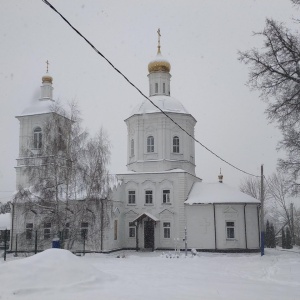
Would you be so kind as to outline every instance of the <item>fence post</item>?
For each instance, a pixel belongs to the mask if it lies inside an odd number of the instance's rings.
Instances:
[[[7,248],[6,250],[7,246],[7,229],[5,229],[4,238],[4,261],[6,261],[6,252]]]
[[[16,234],[15,240],[16,238],[15,243],[15,255],[13,256],[17,257],[18,255],[17,254],[18,240],[17,242],[18,238],[18,234]]]
[[[37,254],[37,229],[35,232],[35,254]]]
[[[85,245],[86,233],[84,229],[83,234],[83,240],[84,238],[83,245],[83,256],[85,256]]]

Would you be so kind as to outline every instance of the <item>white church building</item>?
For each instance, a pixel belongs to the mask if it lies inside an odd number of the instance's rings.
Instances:
[[[260,244],[259,225],[260,201],[249,196],[223,183],[223,177],[221,173],[215,183],[205,183],[195,174],[195,143],[194,136],[196,120],[185,108],[181,102],[170,95],[171,64],[162,56],[159,43],[157,55],[148,65],[149,97],[153,104],[146,99],[133,109],[125,121],[127,128],[127,172],[118,175],[119,185],[112,190],[111,197],[113,208],[110,217],[110,225],[106,230],[99,250],[94,243],[86,244],[89,251],[111,251],[121,249],[165,249],[184,248],[186,239],[188,249],[208,251],[259,251]],[[43,130],[42,123],[44,116],[48,113],[47,108],[52,102],[52,77],[43,76],[42,97],[18,118],[20,122],[20,155],[17,168],[17,186],[22,183],[22,151],[29,136],[33,137],[33,143],[39,143],[40,134]],[[16,209],[13,215],[13,232],[25,231],[28,224],[34,228],[34,215],[24,216]],[[95,233],[90,239],[100,239],[99,235]],[[15,245],[12,237],[11,246]],[[51,243],[44,247],[50,247]]]

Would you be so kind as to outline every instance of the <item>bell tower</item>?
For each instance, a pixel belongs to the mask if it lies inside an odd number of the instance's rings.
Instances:
[[[170,81],[171,77],[170,73],[171,67],[170,63],[162,56],[161,52],[160,37],[161,37],[160,30],[158,30],[158,44],[156,57],[148,64],[149,92],[149,98],[152,103],[147,99],[142,99],[141,104],[134,108],[129,118],[125,120],[127,125],[128,135],[127,145],[128,153],[127,166],[128,170],[136,172],[162,172],[177,169],[183,170],[195,175],[195,144],[191,136],[194,136],[194,128],[196,121],[192,115],[184,108],[180,101],[170,96]],[[178,125],[188,133],[187,135]]]

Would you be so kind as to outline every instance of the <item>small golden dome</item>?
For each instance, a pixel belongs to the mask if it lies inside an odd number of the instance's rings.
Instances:
[[[160,30],[159,28],[157,32],[158,34],[158,49],[156,58],[149,63],[148,65],[148,69],[149,73],[156,72],[170,72],[171,67],[170,63],[166,60],[165,60],[161,54],[161,52],[160,47],[161,49],[160,42],[161,33],[160,35]]]
[[[49,75],[44,75],[42,78],[42,83],[51,83],[52,85],[53,78]]]
[[[170,72],[171,68],[171,67],[170,63],[166,60],[159,54],[158,54],[156,58],[148,64],[148,69],[149,73],[156,72]]]

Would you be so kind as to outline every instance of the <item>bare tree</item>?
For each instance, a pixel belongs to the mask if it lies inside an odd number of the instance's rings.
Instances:
[[[3,205],[0,201],[0,214],[10,213],[11,211],[11,209],[9,203],[3,203]]]
[[[85,196],[87,200],[86,203],[87,207],[92,200],[94,202],[97,208],[92,217],[98,221],[93,223],[90,233],[94,233],[96,232],[100,233],[100,239],[92,239],[91,242],[94,243],[94,247],[103,249],[103,238],[105,229],[109,226],[110,216],[112,208],[112,203],[110,200],[109,187],[110,177],[106,166],[109,162],[110,158],[110,144],[107,136],[102,127],[94,138],[90,139],[86,144],[84,149],[79,172],[81,179],[82,190],[87,194]]]
[[[292,242],[295,243],[295,236],[297,236],[298,229],[299,225],[298,211],[293,208],[295,207],[291,203],[291,197],[292,193],[291,188],[291,183],[288,177],[281,173],[277,173],[269,177],[267,181],[272,206],[271,207],[270,212],[272,215],[274,221],[277,225],[277,231],[281,228],[288,227],[292,237]]]
[[[261,192],[260,190],[261,188],[260,178],[255,178],[251,176],[249,176],[242,181],[239,188],[241,192],[242,192],[258,200],[262,199],[261,198],[260,196]],[[266,189],[264,190],[265,194],[265,199],[266,197],[267,191]]]
[[[268,105],[267,113],[270,120],[277,120],[280,124],[286,122],[292,116],[298,116],[300,109],[300,68],[299,64],[300,58],[300,39],[297,34],[294,34],[282,24],[267,18],[265,30],[254,34],[264,38],[264,50],[253,49],[243,52],[239,52],[239,60],[250,66],[249,80],[248,84],[251,88],[259,90],[263,99],[267,101]]]
[[[279,147],[287,151],[287,158],[279,160],[279,165],[283,170],[291,175],[291,178],[297,186],[297,179],[300,173],[300,112],[300,38],[297,32],[292,32],[282,24],[271,19],[267,19],[265,29],[260,32],[254,34],[264,39],[264,45],[263,49],[259,50],[255,48],[244,52],[239,52],[239,60],[248,65],[250,70],[248,84],[253,89],[260,91],[262,99],[266,101],[268,105],[266,112],[270,121],[276,121],[283,134],[283,138],[279,145]],[[294,0],[294,4],[299,4],[299,1]]]
[[[292,195],[291,182],[288,176],[284,176],[280,171],[265,179],[264,189],[265,209],[265,217],[269,216],[268,217],[276,226],[277,231],[284,226],[288,226],[292,235],[292,236],[296,235],[296,231],[300,224],[298,224],[298,211],[295,211],[294,216],[294,220],[292,220],[290,205],[290,196]],[[251,177],[246,177],[240,185],[240,190],[245,193],[259,200],[260,200],[260,190],[261,186],[260,179]]]
[[[42,142],[37,152],[33,153],[28,148],[23,167],[25,176],[27,176],[28,186],[19,188],[14,200],[14,204],[23,203],[23,215],[29,214],[33,212],[39,216],[36,229],[43,228],[44,224],[51,224],[52,230],[58,234],[65,234],[68,238],[66,248],[72,248],[74,244],[81,239],[85,229],[81,229],[82,223],[89,219],[90,224],[99,222],[96,215],[101,215],[102,208],[98,210],[95,202],[108,197],[109,185],[107,165],[110,157],[109,141],[102,128],[95,138],[89,138],[88,133],[80,128],[80,113],[76,105],[72,103],[68,112],[58,105],[53,106],[52,112],[47,118],[43,126],[43,135]]]

